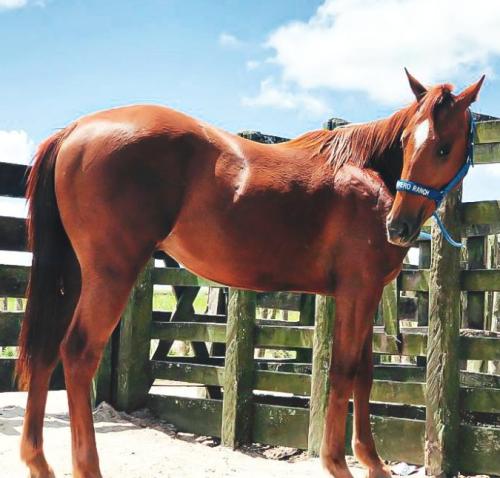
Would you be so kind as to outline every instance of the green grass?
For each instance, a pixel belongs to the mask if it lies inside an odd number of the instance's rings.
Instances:
[[[158,291],[154,293],[153,300],[153,310],[166,311],[171,311],[175,310],[176,304],[176,299],[170,286],[167,291]],[[208,300],[208,288],[203,287],[199,292],[194,302],[194,306],[195,312],[200,314],[205,312],[207,308]]]

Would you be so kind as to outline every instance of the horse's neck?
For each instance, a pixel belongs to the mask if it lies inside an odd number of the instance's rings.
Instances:
[[[380,155],[372,160],[368,167],[378,172],[386,185],[391,192],[395,195],[396,189],[396,183],[399,178],[400,180],[403,163],[403,153],[400,141],[397,142],[397,143],[388,148]]]
[[[367,167],[378,172],[391,192],[395,194],[397,181],[401,176],[403,161],[403,150],[401,142],[401,138],[403,131],[407,124],[409,116],[411,106],[395,113],[390,117],[374,122],[380,130],[389,130],[393,131],[393,140],[389,142],[380,150],[376,151],[366,164]]]

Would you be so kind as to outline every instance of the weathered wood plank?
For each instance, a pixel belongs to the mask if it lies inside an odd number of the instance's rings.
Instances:
[[[113,403],[114,396],[113,387],[114,377],[114,372],[112,364],[113,335],[104,349],[100,363],[91,383],[91,389],[90,396],[92,407],[96,407],[100,403],[104,401],[108,403]]]
[[[485,269],[483,270],[466,270],[461,272],[461,289],[468,291],[500,291],[500,269]]]
[[[426,377],[425,372],[425,367],[402,364],[384,364],[374,366],[374,380],[388,380],[406,382],[425,382]]]
[[[0,216],[0,250],[17,251],[27,251],[26,240],[26,222],[24,218],[20,218],[4,216]]]
[[[179,431],[212,436],[220,437],[221,433],[222,401],[220,400],[166,396],[151,394],[148,397],[148,408],[158,417],[175,426]]]
[[[371,417],[372,430],[378,452],[383,459],[398,461],[420,465],[424,463],[424,444],[425,422],[418,420],[399,418],[372,416]]]
[[[307,449],[309,415],[309,411],[303,408],[258,404],[254,404],[254,415],[252,435],[253,442],[275,445],[285,446],[302,449]]]
[[[477,164],[491,164],[500,162],[500,142],[491,143],[479,144],[475,146],[474,151],[474,162]]]
[[[315,295],[309,294],[301,294],[300,312],[299,319],[299,325],[306,326],[314,326],[315,318]],[[307,362],[312,363],[312,349],[298,349],[296,352],[296,357],[297,361],[303,362]]]
[[[28,168],[26,165],[7,163],[2,162],[0,165],[0,196],[20,197],[24,197],[25,189],[25,176]]]
[[[297,293],[289,292],[274,292],[272,293],[257,293],[257,306],[265,308],[271,308],[294,311],[299,311],[301,307],[301,294]]]
[[[460,336],[460,359],[477,360],[500,360],[500,338],[494,337],[478,337]]]
[[[417,307],[417,326],[427,326],[429,317],[429,296],[428,291],[416,291]],[[419,269],[429,269],[431,261],[431,245],[430,241],[419,241],[419,256],[418,263]],[[417,365],[422,366],[426,365],[426,357],[417,357]]]
[[[400,274],[400,284],[401,290],[406,291],[429,291],[429,270],[403,270]]]
[[[480,224],[493,224],[495,223],[500,224],[500,201],[494,200],[489,201],[467,202],[461,204],[460,208],[462,224],[464,227],[473,226]]]
[[[276,392],[287,393],[291,393],[296,395],[309,396],[311,392],[311,375],[300,373],[294,373],[271,371],[257,370],[255,373],[254,389]]]
[[[186,269],[170,267],[165,268],[155,268],[153,272],[153,280],[154,284],[190,287],[188,286],[197,287],[207,286],[214,287],[225,287],[222,285],[214,282],[197,276]]]
[[[20,330],[22,318],[23,318],[24,314],[23,312],[0,312],[0,346],[16,346],[18,342],[18,338]]]
[[[380,327],[374,327],[373,346],[373,350],[375,353],[414,356],[425,356],[427,343],[427,334],[417,331],[413,332],[410,328],[401,328],[401,333],[400,338],[402,343],[399,349],[396,336],[387,336],[383,330],[380,330]]]
[[[182,382],[202,384],[215,386],[219,386],[223,384],[224,367],[222,366],[195,364],[197,363],[188,363],[164,361],[151,361],[151,370],[153,378],[158,379],[170,380]]]
[[[495,413],[500,413],[500,389],[496,388],[461,387],[460,391],[461,405],[463,409],[474,412]]]
[[[500,428],[488,427],[480,427],[469,425],[461,425],[459,436],[459,463],[460,471],[464,473],[500,475]]]
[[[494,388],[500,388],[500,376],[491,374],[476,372],[464,371],[460,371],[460,382],[461,386],[465,387]]]
[[[500,142],[500,120],[493,120],[489,121],[482,121],[476,123],[475,139],[475,145],[490,143]]]
[[[204,323],[225,323],[227,316],[224,314],[195,314],[190,318],[190,321]],[[172,316],[172,312],[166,311],[153,310],[153,316],[152,320],[160,322],[167,322],[171,320]]]
[[[152,322],[151,327],[151,339],[172,340],[225,343],[226,339],[226,325],[218,323],[184,323],[180,322],[176,323],[166,322]]]
[[[29,273],[30,268],[25,266],[9,265],[3,265],[0,268],[0,296],[15,297],[24,297],[28,281]]]
[[[317,295],[316,300],[315,325],[313,347],[312,373],[310,395],[311,395],[310,406],[308,441],[308,450],[311,455],[318,456],[320,452],[327,408],[330,385],[329,374],[332,351],[333,335],[335,315],[335,300],[331,297],[321,296]]]
[[[0,358],[0,392],[16,391],[14,380],[14,371],[16,360],[15,358]]]
[[[430,306],[427,354],[427,381],[426,396],[425,459],[426,473],[434,476],[455,475],[458,471],[459,390],[459,341],[460,319],[460,250],[448,244],[438,227],[433,224],[432,231],[432,255],[429,282],[429,300]],[[440,207],[441,219],[453,237],[458,237],[460,230],[460,220],[458,208],[461,198],[461,188],[450,193]]]
[[[398,306],[399,299],[398,288],[398,279],[395,279],[385,286],[382,296],[382,311],[385,333],[388,335],[397,337],[399,333]]]
[[[481,291],[468,291],[466,294],[466,301],[465,312],[462,316],[462,322],[461,327],[475,329],[483,329],[485,317],[485,292]],[[466,241],[467,265],[468,270],[485,269],[485,243],[486,237],[482,236],[476,236],[474,237],[468,237]],[[478,370],[481,366],[481,362],[474,362],[474,368]],[[470,368],[471,363],[468,364]]]
[[[226,335],[226,348],[224,378],[224,395],[222,419],[221,441],[224,446],[235,448],[240,444],[249,442],[251,438],[252,408],[252,396],[254,376],[254,345],[253,341],[256,311],[256,292],[244,291],[230,288],[229,292],[228,309],[228,319]]]
[[[15,358],[0,358],[0,392],[18,391],[14,380],[14,371],[16,360]],[[50,385],[50,390],[60,390],[65,388],[63,372],[61,365],[59,364],[55,369],[52,375]]]
[[[128,411],[142,407],[146,403],[151,382],[150,361],[150,332],[152,317],[152,309],[153,291],[152,272],[154,264],[151,259],[139,276],[132,291],[127,305],[121,319],[117,366],[116,408]]]
[[[374,380],[370,399],[371,401],[389,403],[396,403],[410,405],[425,406],[425,383],[413,382],[400,382],[389,380]]]
[[[314,327],[296,326],[262,326],[258,325],[256,328],[256,334],[255,343],[256,347],[271,347],[275,346],[280,347],[288,347],[311,348],[314,330]]]

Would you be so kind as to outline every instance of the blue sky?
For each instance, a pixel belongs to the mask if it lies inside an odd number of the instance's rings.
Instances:
[[[412,100],[402,69],[406,65],[414,75],[426,84],[449,81],[461,89],[485,72],[488,76],[475,111],[500,116],[500,2],[476,0],[473,7],[463,0],[254,0],[250,1],[222,0],[0,0],[0,160],[28,161],[37,142],[80,116],[93,111],[131,103],[162,103],[233,132],[248,129],[289,137],[320,127],[328,117],[334,116],[357,122],[375,119],[388,115]],[[498,198],[499,167],[476,167],[466,184],[466,199]]]

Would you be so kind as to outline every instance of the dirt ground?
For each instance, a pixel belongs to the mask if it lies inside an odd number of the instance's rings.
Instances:
[[[269,449],[254,446],[244,452],[231,450],[216,445],[213,439],[178,433],[170,426],[156,422],[145,412],[133,417],[118,413],[105,404],[95,411],[96,433],[102,471],[105,478],[153,478],[157,477],[188,478],[223,478],[230,477],[253,478],[305,478],[325,476],[318,459],[307,458],[305,454],[295,455],[293,450],[278,448]],[[18,450],[26,397],[25,393],[0,393],[0,476],[8,478],[27,477],[26,469],[20,461]],[[49,392],[44,434],[45,450],[49,461],[53,467],[57,477],[71,477],[70,433],[65,391]],[[361,478],[365,473],[351,460],[354,478]],[[286,458],[288,460],[268,459],[264,456]]]

